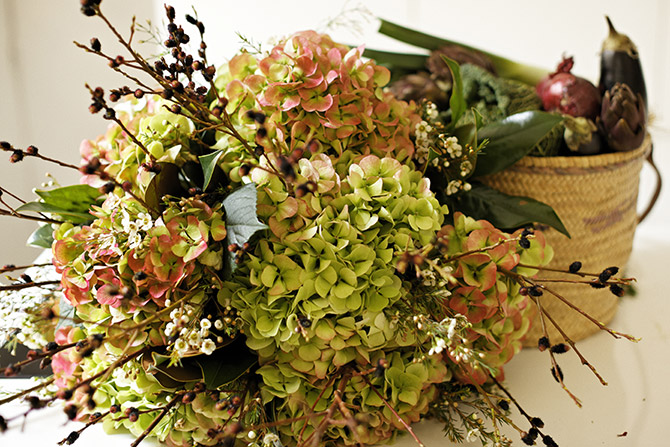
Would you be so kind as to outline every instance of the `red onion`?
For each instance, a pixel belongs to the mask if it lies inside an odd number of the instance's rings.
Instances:
[[[576,117],[585,117],[594,120],[600,111],[601,96],[597,87],[587,80],[573,75],[570,71],[574,63],[573,58],[569,57],[562,60],[559,64],[555,73],[550,74],[536,85],[536,90],[543,104],[543,108],[547,111],[556,111]]]

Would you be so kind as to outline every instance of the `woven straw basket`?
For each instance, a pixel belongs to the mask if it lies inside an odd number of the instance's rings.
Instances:
[[[505,171],[483,178],[484,183],[508,194],[533,198],[552,206],[570,233],[570,239],[550,227],[543,232],[556,254],[548,267],[566,269],[574,261],[582,261],[582,272],[597,273],[610,266],[624,267],[631,252],[634,233],[639,219],[636,208],[640,171],[645,158],[651,162],[651,140],[648,134],[642,145],[633,151],[578,157],[525,157]],[[578,284],[555,283],[547,286],[602,323],[607,324],[615,315],[618,298],[607,289],[596,289]],[[543,307],[572,340],[582,339],[598,330],[597,326],[546,291],[541,298]],[[544,332],[537,316],[526,339],[526,346],[534,346]],[[552,344],[563,338],[545,317],[547,331]],[[559,275],[542,271],[538,277],[553,278]],[[656,188],[660,188],[660,176]]]

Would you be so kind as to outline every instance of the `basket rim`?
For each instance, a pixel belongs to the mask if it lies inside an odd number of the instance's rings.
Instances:
[[[623,165],[641,158],[646,158],[651,149],[652,143],[650,134],[647,132],[641,145],[637,148],[633,150],[624,152],[617,152],[583,156],[565,156],[547,157],[525,156],[509,168],[522,167],[571,168],[587,168],[610,167],[619,165]]]

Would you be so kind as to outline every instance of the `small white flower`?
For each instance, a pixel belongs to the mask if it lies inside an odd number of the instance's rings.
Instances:
[[[201,352],[207,355],[211,355],[214,351],[216,348],[216,344],[210,339],[205,339],[200,347],[200,352]]]
[[[458,143],[458,139],[452,136],[447,138],[444,143],[446,149],[449,154],[452,158],[457,158],[462,156],[462,146]]]
[[[461,190],[462,184],[463,183],[459,180],[451,180],[447,186],[446,191],[447,196],[448,195],[452,195],[457,193]]]
[[[281,442],[276,434],[272,433],[268,433],[264,436],[263,441],[263,446],[266,447],[273,447],[271,446],[277,447],[282,445]]]
[[[460,173],[461,177],[465,177],[471,173],[473,167],[471,162],[467,160],[466,160],[461,163],[460,169],[461,167]]]
[[[135,249],[141,246],[143,241],[142,237],[138,232],[134,231],[129,233],[128,240],[128,248],[131,249]]]
[[[214,326],[217,330],[221,330],[224,328],[224,324],[222,320],[218,319],[214,322]]]
[[[183,355],[187,352],[189,348],[188,344],[184,339],[180,338],[175,341],[174,345],[174,349],[179,355]]]
[[[435,346],[431,347],[429,351],[429,355],[438,354],[442,352],[446,347],[447,346],[445,340],[441,338],[436,338],[435,341]]]
[[[438,116],[438,112],[437,107],[434,103],[428,103],[427,107],[426,108],[426,113],[428,117],[432,120],[436,120]]]
[[[191,346],[195,347],[199,347],[201,344],[202,338],[199,332],[194,331],[188,334],[188,341]]]
[[[201,329],[203,329],[207,330],[211,328],[212,324],[210,320],[205,318],[200,321],[200,325]]]
[[[171,337],[174,333],[176,328],[176,326],[174,323],[170,322],[166,324],[166,326],[164,332],[167,337]]]
[[[150,215],[150,214],[142,212],[138,214],[138,217],[136,221],[136,224],[139,229],[143,231],[147,231],[153,227],[153,221]]]

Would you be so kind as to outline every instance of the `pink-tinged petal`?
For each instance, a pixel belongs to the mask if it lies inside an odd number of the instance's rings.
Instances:
[[[488,238],[490,233],[486,230],[475,230],[468,235],[467,239],[464,244],[464,248],[468,251],[480,249],[487,246],[490,242]]]
[[[52,360],[51,364],[54,374],[62,378],[63,381],[65,381],[73,376],[75,370],[77,366],[77,364],[71,361],[67,352],[61,352],[52,356]]]
[[[377,86],[382,87],[386,85],[390,80],[391,75],[389,70],[385,67],[377,65],[375,67],[374,80]]]
[[[448,304],[449,308],[462,315],[467,315],[468,311],[468,301],[462,296],[454,294],[450,299]]]
[[[288,197],[286,200],[278,205],[277,210],[276,216],[279,221],[286,219],[295,215],[298,210],[298,201],[292,197]]]
[[[53,255],[55,261],[62,265],[68,264],[76,258],[82,251],[80,247],[77,244],[70,240],[59,240],[55,242],[52,248]]]
[[[261,75],[249,75],[244,80],[244,84],[255,94],[259,94],[267,84],[267,81],[265,77]]]
[[[305,89],[313,89],[323,84],[324,79],[323,75],[320,73],[316,73],[316,74],[307,78],[303,80],[301,87]]]
[[[220,241],[226,238],[227,234],[227,230],[225,224],[225,222],[217,218],[212,223],[210,228],[210,232],[214,241]]]
[[[165,283],[156,283],[149,287],[149,293],[154,299],[155,300],[159,299],[163,299],[163,297],[167,291],[168,290],[170,289],[170,285]]]
[[[311,57],[307,56],[301,56],[297,58],[296,63],[297,68],[301,70],[303,75],[307,77],[312,76],[316,72],[317,68],[317,64],[313,61]]]
[[[356,127],[354,126],[342,126],[338,128],[337,127],[336,134],[338,139],[342,139],[346,138],[350,136],[356,131]]]
[[[333,83],[339,76],[339,73],[335,70],[330,70],[327,74],[325,80],[326,78],[326,83],[329,84]]]
[[[463,278],[468,285],[479,287],[482,291],[486,291],[495,285],[497,270],[495,263],[491,262],[489,258],[489,262],[485,264],[475,264],[463,263]]]
[[[328,51],[327,56],[330,63],[333,67],[337,67],[341,64],[343,55],[340,49],[334,48],[333,48]]]
[[[226,85],[226,95],[229,100],[235,100],[244,95],[246,91],[246,86],[239,80],[233,80]]]
[[[380,121],[389,117],[391,110],[391,108],[389,104],[385,103],[379,103],[374,109],[374,115],[376,119],[380,120]]]
[[[118,286],[110,284],[106,284],[97,289],[96,297],[97,301],[101,304],[110,306],[114,308],[120,307],[123,297],[124,296],[118,293]]]
[[[268,222],[268,225],[273,234],[281,239],[288,234],[290,225],[290,221],[286,220],[280,222],[275,217],[271,217]]]
[[[187,263],[194,260],[195,259],[206,250],[208,246],[206,242],[207,241],[202,241],[196,246],[191,247],[184,258],[182,259]]]
[[[307,101],[302,101],[302,105],[304,110],[308,112],[312,112],[316,111],[323,112],[327,111],[333,104],[333,99],[331,94],[321,97],[313,98]]]
[[[238,79],[243,79],[256,68],[257,62],[255,58],[249,53],[242,53],[233,57],[228,63],[228,68],[229,72],[233,78]]]
[[[283,103],[281,107],[281,111],[286,111],[290,110],[294,108],[300,104],[300,96],[298,95],[291,95],[293,96],[288,96]]]
[[[475,324],[482,322],[487,316],[489,310],[484,306],[472,305],[469,309],[466,315],[469,322]],[[495,308],[493,310],[495,313]]]
[[[80,156],[85,160],[89,160],[93,155],[94,157],[94,153],[93,151],[94,147],[91,141],[92,140],[84,139],[80,144]]]

